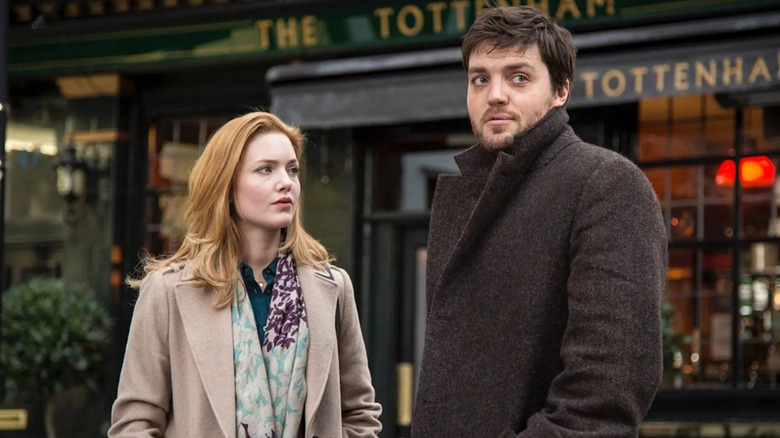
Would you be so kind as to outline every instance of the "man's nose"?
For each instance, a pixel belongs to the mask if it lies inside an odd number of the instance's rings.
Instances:
[[[502,81],[492,81],[489,87],[488,94],[488,103],[491,105],[501,105],[507,103],[508,97],[506,91],[505,86]]]

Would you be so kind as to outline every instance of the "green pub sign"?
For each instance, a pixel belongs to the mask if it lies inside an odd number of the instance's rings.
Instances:
[[[29,43],[13,40],[9,48],[10,72],[14,74],[49,72],[58,73],[120,69],[123,65],[187,62],[198,60],[260,56],[292,56],[318,51],[366,48],[413,42],[458,41],[476,17],[487,7],[526,5],[537,7],[576,32],[577,27],[620,23],[682,14],[777,4],[776,0],[456,0],[444,1],[415,1],[357,6],[323,12],[251,17],[243,20],[157,29],[148,29],[98,34],[74,35]],[[142,19],[143,15],[163,11],[191,9],[216,4],[245,3],[253,0],[63,0],[11,5],[14,27],[29,26],[42,19],[54,23],[62,20],[106,17],[132,13]]]

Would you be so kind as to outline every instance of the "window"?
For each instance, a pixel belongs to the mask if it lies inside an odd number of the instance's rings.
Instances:
[[[191,168],[213,133],[229,119],[218,118],[165,119],[151,123],[149,130],[149,167],[147,189],[144,247],[151,255],[163,255],[177,251],[186,231],[184,216],[188,203],[187,185]]]
[[[722,105],[714,94],[645,99],[639,103],[638,161],[652,185],[662,206],[670,242],[669,267],[664,318],[672,330],[665,339],[664,388],[777,388],[780,369],[780,270],[778,254],[780,246],[780,223],[778,219],[780,188],[775,169],[780,165],[780,135],[773,127],[780,124],[777,108],[766,107],[730,108]],[[739,184],[735,183],[737,178],[736,163],[739,163]]]

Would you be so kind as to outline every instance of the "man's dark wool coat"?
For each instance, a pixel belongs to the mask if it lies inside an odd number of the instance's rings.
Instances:
[[[428,307],[425,346],[411,434],[416,438],[454,437],[630,437],[638,435],[638,426],[656,393],[662,370],[660,303],[666,280],[667,240],[661,209],[647,179],[634,164],[614,152],[581,141],[570,128],[565,110],[558,107],[515,138],[512,146],[501,152],[489,152],[478,144],[455,157],[462,174],[440,176],[436,189],[429,232],[427,286]]]

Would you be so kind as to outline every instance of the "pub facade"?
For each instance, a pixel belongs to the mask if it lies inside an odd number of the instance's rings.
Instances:
[[[698,2],[679,0],[525,0],[381,1],[368,4],[333,0],[11,0],[9,43],[10,102],[7,152],[4,289],[39,274],[90,283],[116,317],[115,338],[103,399],[106,422],[136,294],[122,283],[145,253],[162,254],[175,250],[182,236],[188,171],[210,136],[225,120],[255,108],[269,109],[308,133],[303,172],[304,223],[353,277],[378,400],[383,404],[384,436],[408,436],[424,331],[426,238],[430,204],[437,174],[457,172],[453,156],[474,143],[465,106],[466,78],[460,63],[459,40],[475,17],[489,6],[527,4],[540,8],[571,30],[580,53],[568,110],[574,130],[585,140],[617,151],[637,163],[651,181],[663,209],[669,237],[669,269],[663,319],[665,326],[664,381],[642,428],[642,436],[780,436],[780,185],[776,172],[780,156],[780,0]],[[68,153],[86,169],[75,193],[66,193],[55,169]]]

